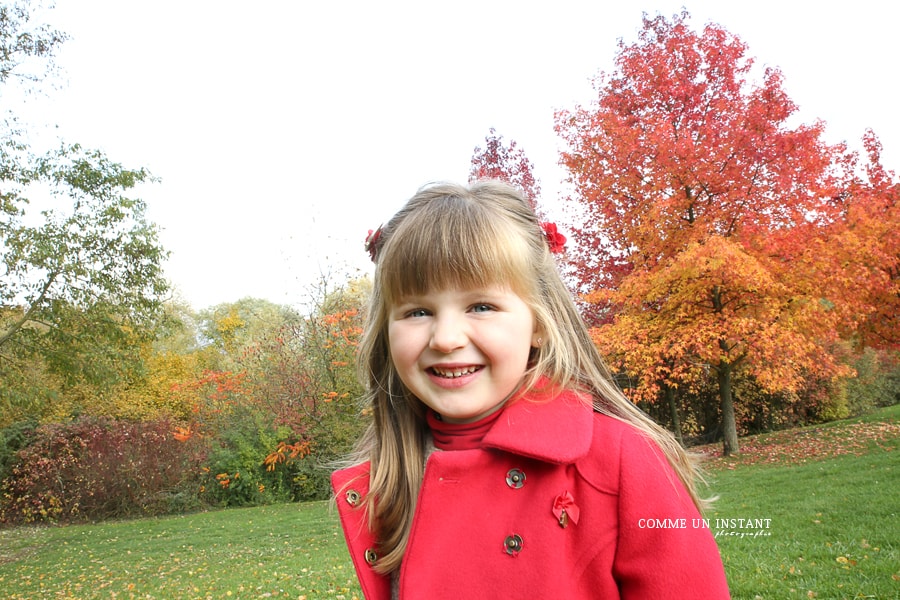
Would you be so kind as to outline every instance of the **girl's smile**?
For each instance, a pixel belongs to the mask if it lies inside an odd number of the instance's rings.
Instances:
[[[414,395],[449,422],[463,422],[476,420],[499,408],[520,385],[526,371],[531,348],[537,345],[536,323],[531,308],[515,293],[504,287],[493,286],[474,290],[447,290],[404,299],[391,309],[388,328],[391,357],[402,381]]]
[[[453,388],[465,385],[483,368],[479,365],[472,365],[466,366],[441,364],[430,367],[426,371],[433,380],[435,384],[442,387]]]

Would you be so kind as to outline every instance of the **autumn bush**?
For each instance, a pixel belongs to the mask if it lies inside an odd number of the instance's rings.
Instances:
[[[19,450],[6,478],[0,484],[0,524],[92,521],[112,518],[156,515],[199,507],[198,492],[206,451],[201,439],[179,445],[173,442],[172,433],[177,424],[167,418],[141,423],[116,420],[109,418],[82,417],[68,423],[43,425],[34,430],[34,437],[30,444]]]

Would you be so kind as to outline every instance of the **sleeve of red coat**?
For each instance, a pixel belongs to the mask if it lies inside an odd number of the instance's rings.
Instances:
[[[689,495],[657,446],[630,426],[619,424],[620,439],[618,501],[619,532],[613,570],[623,599],[667,598],[709,600],[726,599],[730,597],[721,558],[712,533],[704,524]]]

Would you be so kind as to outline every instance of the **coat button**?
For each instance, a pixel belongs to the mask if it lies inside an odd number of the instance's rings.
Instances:
[[[523,539],[518,534],[513,534],[505,538],[504,545],[504,549],[506,553],[512,556],[516,556],[521,550],[523,545]]]
[[[371,548],[365,550],[364,557],[367,564],[373,566],[377,560],[377,553]]]
[[[509,487],[513,489],[519,489],[523,487],[526,478],[525,474],[521,469],[513,469],[509,470],[506,476],[506,482]]]
[[[360,493],[352,489],[347,491],[345,497],[348,504],[353,507],[357,506],[359,503],[361,498]]]

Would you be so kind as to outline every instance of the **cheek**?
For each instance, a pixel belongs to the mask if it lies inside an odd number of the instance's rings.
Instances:
[[[526,369],[531,353],[532,332],[522,330],[513,333],[507,329],[492,337],[490,343],[490,357],[495,366],[501,366],[512,371],[520,371]]]
[[[413,340],[410,336],[408,329],[399,324],[390,326],[388,330],[388,341],[390,357],[396,368],[401,369],[406,366],[412,361],[414,362],[416,354],[414,347]]]

